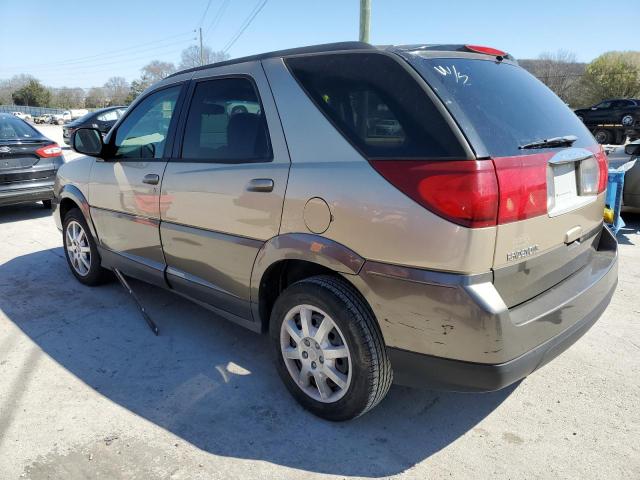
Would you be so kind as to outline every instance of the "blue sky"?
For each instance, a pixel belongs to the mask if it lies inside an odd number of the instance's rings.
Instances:
[[[181,49],[195,43],[193,30],[199,26],[209,0],[113,0],[99,2],[76,0],[0,0],[0,79],[19,73],[30,73],[48,85],[89,87],[103,84],[109,76],[124,76],[129,81],[139,76],[139,69],[150,60],[157,59],[178,63]],[[420,43],[471,43],[487,45],[509,51],[517,58],[535,58],[542,52],[564,49],[575,53],[579,61],[589,61],[606,51],[640,49],[640,37],[636,28],[623,28],[624,18],[613,14],[611,2],[588,0],[475,1],[469,0],[430,1],[424,0],[372,0],[371,42],[377,44]],[[268,0],[263,9],[227,52],[233,57],[302,45],[358,39],[359,0]],[[246,18],[261,0],[227,0],[227,7],[216,26],[211,25],[225,0],[212,0],[209,9],[202,22],[203,30],[208,32],[205,43],[215,50],[223,49],[239,30]],[[640,10],[640,0],[623,0],[624,11],[637,15]]]

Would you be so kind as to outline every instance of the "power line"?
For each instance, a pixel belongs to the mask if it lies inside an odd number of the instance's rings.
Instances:
[[[217,27],[229,4],[229,0],[223,0],[211,23],[209,25],[205,32],[205,42],[210,33]]]
[[[136,53],[171,46],[175,44],[183,43],[187,40],[182,40],[178,42],[174,42],[170,44],[159,46],[158,43],[164,43],[170,40],[187,35],[193,35],[192,32],[187,32],[161,39],[151,42],[147,42],[134,46],[94,55],[83,57],[78,57],[71,59],[45,63],[32,64],[4,67],[7,69],[12,69],[14,70],[24,68],[48,66],[50,65],[58,67],[59,66],[80,63],[84,63],[93,59],[97,59],[101,60],[106,58],[130,55],[129,54],[133,51],[138,50]],[[154,47],[140,50],[142,48],[149,45],[154,45]]]
[[[231,48],[252,22],[264,7],[269,0],[259,0],[258,4],[254,8],[245,21],[241,26],[239,30],[225,46],[223,49],[223,53],[227,53],[230,48]]]
[[[208,2],[204,11],[204,12],[201,17],[199,23],[198,21],[198,26],[201,27],[212,2],[212,0],[208,0]]]

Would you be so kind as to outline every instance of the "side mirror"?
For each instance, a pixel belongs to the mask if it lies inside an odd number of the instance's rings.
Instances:
[[[625,154],[632,156],[640,156],[640,143],[633,143],[625,146]]]
[[[92,128],[80,128],[73,132],[71,142],[73,150],[79,153],[100,158],[104,150],[104,145],[102,136],[99,130]]]

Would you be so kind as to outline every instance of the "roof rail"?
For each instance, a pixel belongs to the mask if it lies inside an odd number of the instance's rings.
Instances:
[[[377,49],[368,43],[355,41],[340,42],[301,47],[275,51],[223,61],[187,69],[171,74],[167,78],[186,73],[193,72],[209,68],[235,64],[252,61],[296,55],[331,52],[349,50]]]

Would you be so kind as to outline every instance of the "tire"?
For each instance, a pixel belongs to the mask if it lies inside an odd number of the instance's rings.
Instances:
[[[610,144],[612,140],[612,136],[610,131],[603,129],[597,129],[593,134],[597,142],[601,144]]]
[[[323,275],[308,278],[290,285],[276,300],[270,319],[270,333],[274,347],[278,373],[289,391],[303,407],[318,416],[331,421],[344,421],[360,416],[376,406],[386,395],[392,383],[392,369],[378,324],[369,307],[352,286],[341,278]],[[308,319],[309,330],[306,338],[302,326],[303,317]],[[328,317],[330,327],[323,328]],[[291,331],[297,335],[298,341],[294,340]],[[306,365],[308,375],[302,373]]]
[[[52,207],[52,202],[49,198],[48,200],[42,200],[42,204],[44,209],[51,209]]]
[[[634,124],[635,120],[633,115],[629,114],[625,115],[624,115],[621,120],[622,125],[626,127],[630,127]]]
[[[100,285],[111,278],[111,272],[101,267],[101,262],[96,243],[90,232],[83,214],[78,208],[73,208],[66,213],[63,222],[63,244],[65,253],[65,257],[71,271],[78,281],[85,285],[92,286]],[[82,230],[83,236],[78,233],[78,226]],[[79,248],[85,250],[88,246],[88,250],[84,252],[79,252]],[[83,262],[78,258],[82,256]],[[73,253],[78,251],[78,256]]]

